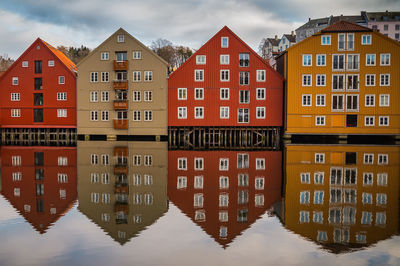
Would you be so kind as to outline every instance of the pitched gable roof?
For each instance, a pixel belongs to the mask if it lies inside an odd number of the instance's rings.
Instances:
[[[278,39],[272,38],[267,38],[268,42],[270,42],[272,46],[278,46],[281,39],[276,38]]]
[[[171,77],[176,73],[180,71],[187,64],[192,60],[194,60],[194,59],[201,49],[206,46],[220,33],[224,31],[226,31],[230,34],[249,50],[250,54],[251,53],[257,58],[264,63],[264,65],[274,71],[271,72],[274,73],[282,80],[284,79],[273,67],[257,53],[246,43],[235,34],[229,27],[225,26],[213,36],[190,57],[175,71],[170,74],[170,78]]]
[[[296,35],[286,34],[283,35],[289,40],[289,42],[295,43],[296,41]]]
[[[370,32],[373,30],[372,29],[356,24],[346,21],[339,21],[327,27],[320,31],[324,33],[333,32]]]
[[[57,49],[52,46],[48,43],[42,40],[42,41],[50,50],[64,65],[72,71],[76,71],[77,69],[75,64],[63,53]]]

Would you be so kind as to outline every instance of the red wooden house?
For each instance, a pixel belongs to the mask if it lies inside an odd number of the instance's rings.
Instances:
[[[49,227],[53,224],[72,207],[77,198],[77,190],[76,147],[34,147],[12,146],[2,146],[1,151],[1,193],[24,218],[41,234],[46,232]]]
[[[282,159],[281,151],[198,151],[177,150],[168,152],[168,198],[186,215],[225,248],[239,235],[248,228],[262,215],[281,199],[281,191],[282,173],[281,169]]]
[[[210,126],[235,127],[282,127],[283,79],[274,69],[227,27],[225,26],[193,55],[180,67],[170,75],[168,83],[168,105],[169,109],[168,122],[169,127],[182,127],[195,126],[206,127]]]
[[[1,128],[12,128],[16,129],[29,128],[59,128],[76,129],[76,69],[75,64],[71,61],[61,52],[39,38],[7,69],[4,74],[0,76],[0,89],[2,96],[0,100],[1,113],[0,114]]]

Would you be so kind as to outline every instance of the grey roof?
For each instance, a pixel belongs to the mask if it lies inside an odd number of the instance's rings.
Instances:
[[[272,38],[267,38],[267,41],[271,43],[272,46],[278,46],[280,41],[279,37],[278,39]]]
[[[323,27],[325,27],[333,24],[338,21],[346,21],[359,24],[362,23],[366,23],[365,19],[361,16],[346,16],[340,15],[342,16],[332,16],[323,18],[311,19],[308,22],[296,29],[296,31],[310,28]]]
[[[387,11],[385,12],[363,12],[366,16],[369,22],[374,21],[380,22],[387,21],[400,21],[400,11],[389,12]]]
[[[289,42],[295,43],[296,41],[296,35],[286,34],[283,35],[289,40]]]

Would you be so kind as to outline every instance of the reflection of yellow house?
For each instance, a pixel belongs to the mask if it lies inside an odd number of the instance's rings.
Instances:
[[[388,238],[399,233],[399,181],[400,147],[391,146],[319,145],[290,145],[286,147],[285,158],[286,162],[285,175],[285,186],[284,209],[282,220],[286,228],[294,232],[319,243],[333,252],[337,253],[366,246]]]
[[[111,236],[115,240],[121,244],[128,242],[133,237],[142,230],[153,223],[167,211],[167,143],[163,142],[99,142],[78,142],[78,188],[79,210]]]

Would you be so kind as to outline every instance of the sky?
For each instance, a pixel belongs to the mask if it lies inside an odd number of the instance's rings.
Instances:
[[[93,49],[97,46],[121,26],[144,44],[150,46],[151,42],[159,38],[166,39],[177,45],[182,45],[197,49],[225,25],[229,27],[256,51],[262,38],[290,33],[311,18],[325,17],[332,15],[359,15],[361,10],[372,11],[400,11],[400,0],[358,0],[354,1],[342,0],[327,1],[323,0],[220,0],[148,0],[144,1],[128,0],[70,0],[66,1],[54,0],[0,0],[0,55],[6,54],[15,59],[38,37],[53,45],[78,46],[83,45]]]

